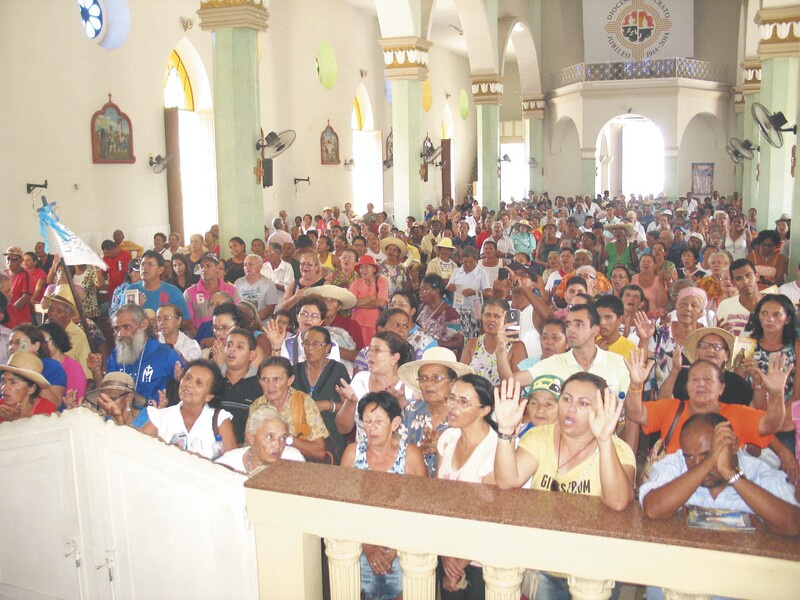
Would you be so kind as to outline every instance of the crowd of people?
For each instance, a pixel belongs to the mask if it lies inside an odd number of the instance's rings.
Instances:
[[[147,251],[117,230],[101,247],[106,268],[65,265],[39,242],[31,253],[12,245],[5,253],[8,270],[0,276],[0,422],[88,406],[106,418],[249,475],[281,459],[320,462],[343,467],[597,497],[609,510],[622,511],[638,498],[647,518],[670,518],[687,505],[755,513],[777,535],[800,536],[799,474],[800,382],[797,312],[800,286],[787,268],[791,217],[783,214],[772,229],[758,231],[756,209],[743,213],[738,195],[705,197],[542,196],[532,193],[488,211],[468,197],[458,206],[448,199],[396,224],[370,204],[361,216],[348,204],[289,219],[283,210],[260,239],[228,238],[229,259],[222,259],[218,226],[191,236],[185,248],[178,233],[157,233]],[[368,598],[402,597],[402,574],[396,550],[365,544],[361,567],[363,593]],[[483,598],[481,565],[458,557],[440,557],[439,580],[443,599]],[[569,597],[566,580],[557,573],[529,574],[537,599]]]

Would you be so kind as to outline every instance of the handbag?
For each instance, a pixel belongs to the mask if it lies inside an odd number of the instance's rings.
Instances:
[[[310,425],[306,419],[305,406],[303,401],[298,402],[294,400],[294,393],[293,395],[291,408],[294,427],[297,437],[302,438],[306,438],[310,435],[312,430]],[[334,465],[338,465],[341,458],[342,450],[330,435],[325,439],[326,454],[325,458],[321,460],[306,457],[306,461]]]
[[[666,455],[666,449],[676,428],[678,422],[687,402],[682,400],[679,404],[677,411],[666,437],[664,440],[660,439],[655,443],[648,453],[646,461],[641,473],[639,484],[640,486],[648,480],[652,471],[654,464],[663,459]]]

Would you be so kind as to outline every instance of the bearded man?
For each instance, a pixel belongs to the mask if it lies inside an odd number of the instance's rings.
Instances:
[[[135,391],[145,397],[150,405],[159,405],[159,392],[166,389],[170,380],[174,380],[176,370],[183,367],[183,363],[177,352],[166,344],[162,344],[147,335],[149,320],[141,307],[133,304],[125,304],[118,311],[114,318],[114,328],[116,343],[115,351],[109,355],[105,372],[125,372],[133,378]],[[101,355],[90,353],[87,362],[98,388],[105,373],[101,369]]]

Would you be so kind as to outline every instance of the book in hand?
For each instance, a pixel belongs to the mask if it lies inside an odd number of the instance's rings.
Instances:
[[[715,530],[720,531],[743,531],[754,532],[755,528],[754,519],[752,514],[746,512],[723,509],[718,509],[693,506],[686,506],[687,520],[690,527]]]

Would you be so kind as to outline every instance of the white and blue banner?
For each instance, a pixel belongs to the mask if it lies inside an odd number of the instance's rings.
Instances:
[[[588,63],[630,61],[693,56],[694,0],[583,0],[584,61]]]

